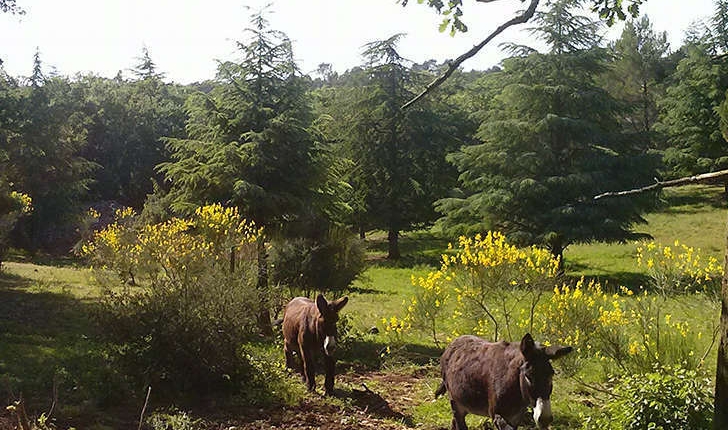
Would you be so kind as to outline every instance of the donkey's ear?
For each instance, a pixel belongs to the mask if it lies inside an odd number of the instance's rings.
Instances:
[[[316,304],[318,309],[321,314],[327,314],[329,311],[329,305],[327,301],[324,297],[323,294],[318,294],[317,298],[316,299]]]
[[[522,353],[525,357],[530,357],[535,350],[536,346],[534,340],[530,333],[526,333],[523,337],[520,344],[520,349]]]
[[[550,346],[546,348],[545,347],[544,351],[548,358],[552,360],[557,359],[564,356],[573,351],[573,347],[569,346]]]
[[[330,303],[330,308],[335,312],[339,312],[348,302],[348,298],[349,297],[345,296]]]

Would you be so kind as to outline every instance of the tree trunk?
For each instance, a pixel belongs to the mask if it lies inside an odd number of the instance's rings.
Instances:
[[[563,251],[564,253],[564,247],[562,243],[561,239],[555,239],[549,244],[549,248],[551,252],[553,257],[558,259],[557,274],[558,277],[562,277],[565,272]]]
[[[265,336],[271,336],[273,332],[270,314],[268,307],[269,302],[268,297],[269,292],[268,285],[268,273],[267,260],[268,256],[265,246],[265,240],[260,236],[257,241],[257,256],[258,270],[257,289],[260,299],[260,307],[257,318],[258,327],[261,333]]]
[[[401,257],[398,243],[399,233],[397,230],[390,230],[388,234],[388,259],[393,260],[397,260]]]
[[[716,430],[728,428],[728,226],[726,232],[726,248],[724,256],[724,274],[722,282],[720,325],[720,341],[718,351],[715,388],[713,428]]]

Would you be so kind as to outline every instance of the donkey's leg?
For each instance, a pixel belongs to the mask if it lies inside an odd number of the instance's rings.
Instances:
[[[516,430],[517,426],[515,427],[511,426],[503,417],[497,414],[496,414],[494,418],[493,417],[493,422],[497,430]]]
[[[301,353],[303,368],[303,374],[304,380],[307,386],[308,391],[313,392],[315,389],[316,382],[315,381],[315,372],[313,352],[305,348],[301,347]]]
[[[286,366],[287,368],[295,371],[299,371],[294,355],[294,352],[296,349],[294,345],[287,341],[284,341],[284,350],[286,362]]]
[[[324,355],[325,373],[325,391],[327,395],[332,395],[333,393],[335,373],[335,360],[332,356]]]
[[[451,430],[467,430],[467,426],[465,421],[465,417],[467,413],[465,411],[461,411],[456,402],[450,400],[451,408],[453,413],[453,417],[451,425]]]

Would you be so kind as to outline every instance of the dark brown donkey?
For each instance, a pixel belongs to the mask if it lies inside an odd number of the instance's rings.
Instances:
[[[475,336],[460,336],[448,345],[441,358],[442,383],[435,393],[438,396],[448,391],[453,415],[452,430],[467,430],[465,416],[469,413],[491,417],[498,430],[514,429],[524,423],[528,406],[533,407],[533,418],[540,429],[547,428],[553,420],[550,404],[550,395],[552,391],[552,378],[554,371],[549,360],[561,357],[572,351],[572,347],[564,347],[556,346],[544,347],[534,341],[530,334],[526,334],[520,342],[502,342],[492,343]]]
[[[323,351],[325,370],[325,390],[327,394],[332,394],[334,385],[335,359],[333,354],[336,347],[336,324],[338,320],[338,312],[348,303],[348,296],[329,302],[319,293],[315,302],[305,297],[298,297],[291,300],[285,307],[283,320],[284,350],[286,358],[286,366],[295,370],[294,352],[300,355],[302,363],[302,375],[309,391],[315,391],[315,378],[314,359],[317,351]]]

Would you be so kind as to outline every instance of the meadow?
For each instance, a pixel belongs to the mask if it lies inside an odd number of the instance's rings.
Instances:
[[[433,392],[439,382],[437,364],[443,345],[435,343],[427,332],[414,329],[397,335],[387,331],[387,320],[394,316],[401,318],[418,288],[410,280],[436,270],[449,241],[434,231],[412,232],[402,239],[403,260],[395,264],[385,260],[385,236],[375,233],[368,235],[368,268],[349,290],[349,303],[343,311],[342,347],[336,396],[330,398],[304,393],[298,379],[290,376],[291,394],[284,405],[264,405],[254,410],[224,410],[214,403],[186,406],[184,412],[152,399],[147,415],[159,421],[146,423],[149,428],[259,428],[416,428],[434,429],[449,428],[450,416],[449,404],[444,398],[434,401]],[[138,421],[145,393],[142,388],[134,398],[118,398],[107,384],[114,372],[96,340],[95,329],[89,316],[100,293],[83,267],[73,264],[39,264],[19,255],[3,265],[0,278],[0,398],[8,404],[22,395],[32,416],[51,415],[55,428],[126,428]],[[722,187],[694,186],[665,191],[663,206],[646,217],[647,223],[636,228],[663,244],[681,243],[701,250],[701,256],[723,260],[727,214]],[[637,266],[637,243],[587,244],[569,247],[565,252],[566,274],[570,283],[582,277],[597,280],[611,294],[622,286],[638,294],[649,282],[645,265]],[[600,365],[599,360],[586,360],[576,373],[558,365],[552,398],[556,420],[552,429],[582,428],[585,418],[609,399],[609,368]],[[700,375],[715,375],[715,353],[712,332],[718,321],[718,304],[709,295],[673,295],[660,300],[661,315],[669,313],[689,327],[691,337],[701,332],[700,339],[691,343],[704,363],[699,365]],[[279,342],[261,344],[260,352],[284,362]],[[472,429],[487,425],[485,418],[467,417]],[[451,336],[452,326],[445,324],[438,334],[444,342]],[[0,415],[0,428],[11,423],[12,417],[6,412]],[[706,382],[705,390],[712,391],[711,382]]]

